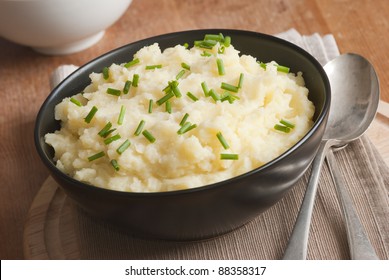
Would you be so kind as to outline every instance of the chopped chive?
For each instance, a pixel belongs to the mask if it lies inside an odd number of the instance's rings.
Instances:
[[[182,62],[181,65],[181,67],[187,70],[190,70],[190,66],[188,64],[184,62]]]
[[[231,43],[231,37],[229,36],[225,36],[223,43],[225,47],[229,47]]]
[[[235,92],[235,93],[238,92],[239,88],[233,85],[226,83],[222,82],[221,84],[221,88],[228,91]]]
[[[285,73],[289,73],[290,69],[290,68],[285,66],[279,65],[277,65],[277,71]]]
[[[179,124],[181,126],[185,124],[187,119],[188,119],[189,115],[188,113],[185,113],[184,117],[182,119]]]
[[[153,107],[153,100],[151,99],[149,100],[148,113],[151,114],[152,113]]]
[[[73,97],[72,98],[71,96],[70,101],[79,107],[82,107],[82,103],[80,101]]]
[[[118,154],[122,154],[131,144],[130,140],[128,139],[124,141],[116,150]]]
[[[204,36],[204,40],[210,40],[217,41],[221,41],[222,37],[221,38],[222,34],[207,34]]]
[[[172,112],[171,104],[170,100],[167,100],[165,104],[166,108],[166,113],[167,111],[170,115]]]
[[[292,130],[295,126],[294,124],[286,120],[282,119],[281,118],[280,123],[283,124],[285,126],[291,128]]]
[[[266,70],[266,64],[262,62],[258,62],[261,67]]]
[[[126,94],[129,92],[132,82],[129,80],[128,79],[125,83],[125,84],[123,88],[123,93]]]
[[[128,68],[139,63],[140,62],[139,58],[136,58],[131,61],[125,64],[124,67]]]
[[[237,154],[231,154],[221,153],[220,155],[220,159],[223,160],[237,160],[239,159],[239,155]]]
[[[218,132],[216,135],[218,139],[224,148],[224,149],[228,149],[229,147],[229,145],[225,139],[221,132]]]
[[[108,136],[111,132],[115,130],[116,129],[111,130],[112,124],[113,123],[109,122],[103,127],[103,129],[98,132],[98,135],[104,138]]]
[[[218,74],[221,75],[225,75],[225,72],[224,63],[222,59],[219,58],[217,59],[216,60],[218,70]]]
[[[109,95],[119,96],[121,95],[121,91],[117,89],[111,88],[107,88],[106,93],[111,94]]]
[[[205,81],[201,83],[201,86],[203,90],[205,96],[208,97],[209,95],[209,90],[207,85]]]
[[[200,41],[195,41],[194,44],[196,47],[207,49],[212,49],[217,43],[217,41],[213,40],[198,40]]]
[[[137,128],[136,127],[136,131],[134,133],[135,136],[139,136],[142,131],[145,124],[145,121],[143,120],[141,120]]]
[[[105,152],[104,151],[100,151],[102,152],[99,152],[93,155],[88,157],[88,161],[93,161],[104,156],[105,156]]]
[[[188,93],[186,95],[194,101],[197,101],[199,99],[190,92],[186,92]]]
[[[186,50],[189,46],[189,44],[188,43],[184,43],[183,45]]]
[[[185,70],[183,68],[176,76],[176,80],[178,80],[185,74]]]
[[[102,72],[103,74],[103,76],[104,80],[108,80],[109,78],[109,68],[108,67],[104,67]]]
[[[180,98],[182,95],[177,85],[175,86],[174,87],[173,85],[172,90],[174,94],[177,98]]]
[[[133,75],[132,86],[137,87],[138,85],[139,79],[139,75],[137,74],[135,74]]]
[[[126,108],[124,105],[122,105],[120,111],[118,119],[117,124],[120,125],[122,124],[124,119]]]
[[[84,119],[86,123],[90,123],[94,116],[98,110],[99,109],[95,106],[93,106],[89,113],[87,115]]]
[[[109,144],[115,141],[120,139],[122,137],[118,134],[112,136],[108,138],[107,137],[104,141],[104,144],[108,145]]]
[[[174,92],[172,91],[169,92],[169,93],[163,96],[163,97],[156,101],[156,102],[159,106],[166,102],[167,101],[171,98],[175,96]]]
[[[278,124],[277,123],[274,127],[275,130],[280,131],[285,133],[289,133],[291,129],[291,128],[288,127],[283,125]]]
[[[239,97],[232,94],[227,91],[222,95],[221,100],[222,102],[227,101],[231,104],[236,100],[237,100],[241,99]]]
[[[119,171],[120,169],[120,167],[117,161],[118,160],[112,159],[110,162],[113,167],[116,171]]]
[[[142,133],[142,134],[149,142],[154,143],[156,140],[154,136],[147,130],[144,130]]]
[[[181,134],[180,135],[185,133],[197,127],[197,125],[195,124],[191,124],[190,122],[186,122],[186,124],[185,122],[177,132],[177,134]]]
[[[238,86],[237,86],[239,89],[242,88],[244,77],[244,73],[241,73],[239,79]]]
[[[225,50],[225,46],[223,45],[221,45],[218,49],[218,53],[220,54],[224,54]]]
[[[220,96],[218,96],[216,92],[212,89],[209,91],[209,96],[211,96],[215,102],[220,100]]]
[[[156,65],[151,65],[145,66],[146,71],[147,70],[150,70],[162,68],[162,65],[160,64]]]
[[[206,51],[202,51],[204,52],[200,55],[204,57],[208,57],[212,56],[212,54]]]

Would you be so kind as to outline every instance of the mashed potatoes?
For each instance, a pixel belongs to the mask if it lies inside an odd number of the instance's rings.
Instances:
[[[77,179],[99,187],[128,192],[156,192],[192,188],[224,180],[256,168],[279,156],[305,135],[312,125],[314,106],[308,99],[308,90],[304,85],[302,74],[285,73],[277,70],[278,66],[275,62],[260,65],[253,56],[242,55],[231,45],[224,47],[222,40],[209,49],[196,46],[189,49],[180,45],[161,51],[157,43],[138,50],[131,62],[120,65],[114,64],[100,72],[90,74],[91,83],[83,92],[64,100],[56,106],[55,117],[61,121],[61,130],[45,135],[45,141],[54,148],[56,162],[59,169]],[[280,121],[289,122],[279,130]]]

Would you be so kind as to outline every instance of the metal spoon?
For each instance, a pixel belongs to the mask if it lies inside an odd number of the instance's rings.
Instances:
[[[305,195],[283,259],[306,259],[309,230],[312,213],[320,171],[326,154],[330,162],[336,185],[340,189],[345,188],[339,178],[342,178],[337,174],[338,168],[334,165],[332,147],[341,147],[358,138],[365,132],[375,117],[379,101],[379,82],[373,67],[366,59],[356,54],[344,54],[327,63],[324,68],[330,80],[332,95],[330,114],[324,136],[312,165],[312,169]],[[350,199],[345,199],[345,190],[338,191],[345,218],[350,249],[352,258],[365,259],[378,259],[359,221],[354,209],[349,205],[353,205]]]

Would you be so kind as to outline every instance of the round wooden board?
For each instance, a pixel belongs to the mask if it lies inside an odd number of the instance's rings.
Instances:
[[[79,259],[80,255],[77,236],[75,231],[76,223],[76,210],[74,206],[67,197],[65,193],[60,189],[52,177],[48,177],[37,194],[31,206],[24,230],[24,254],[26,259]]]

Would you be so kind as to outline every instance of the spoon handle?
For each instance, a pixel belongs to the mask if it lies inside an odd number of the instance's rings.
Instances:
[[[329,146],[327,141],[322,141],[320,145],[317,153],[312,163],[312,168],[310,176],[304,197],[292,232],[286,249],[284,253],[283,260],[305,260],[307,255],[308,239],[311,220],[315,198],[316,195],[319,177],[322,165],[323,165],[324,159]]]
[[[352,201],[346,189],[344,181],[341,175],[332,150],[330,149],[327,153],[327,162],[333,179],[336,186],[337,194],[339,199],[343,214],[346,225],[348,242],[350,251],[351,259],[356,260],[375,260],[379,259],[365,232],[363,227],[359,219],[355,209]]]

